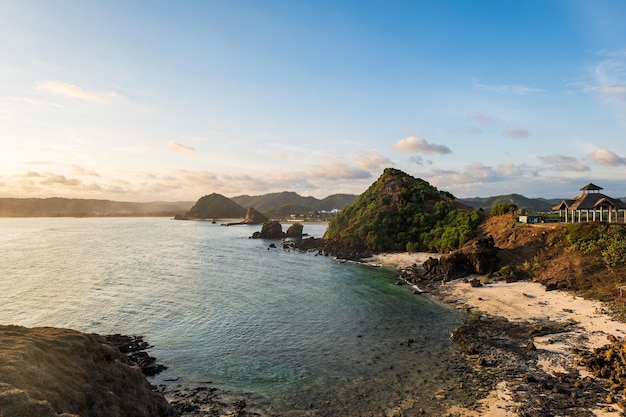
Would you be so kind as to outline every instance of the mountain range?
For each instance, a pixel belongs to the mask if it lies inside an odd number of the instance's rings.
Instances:
[[[93,216],[174,216],[186,213],[195,203],[186,201],[174,202],[150,202],[144,203],[111,201],[113,200],[56,198],[0,198],[0,217],[52,217]],[[294,192],[285,191],[254,196],[242,195],[228,199],[245,209],[252,207],[271,218],[284,218],[292,214],[305,215],[313,211],[323,211],[340,210],[356,200],[357,195],[347,194],[334,194],[322,199],[301,196]],[[545,212],[561,202],[564,198],[528,198],[519,194],[510,194],[488,197],[460,198],[456,200],[473,208],[489,211],[493,205],[501,203],[512,203],[530,212]],[[229,216],[218,215],[214,217],[239,217],[241,209]]]

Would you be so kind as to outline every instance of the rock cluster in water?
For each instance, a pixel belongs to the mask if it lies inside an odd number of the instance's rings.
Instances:
[[[254,239],[271,239],[294,238],[301,238],[303,235],[303,228],[302,224],[297,223],[293,224],[288,228],[287,232],[283,232],[281,223],[278,221],[267,221],[263,223],[261,231],[254,233],[251,237]]]

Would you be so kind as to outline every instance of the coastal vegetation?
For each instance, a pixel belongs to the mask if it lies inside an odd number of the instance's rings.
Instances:
[[[502,202],[504,203],[499,203],[492,206],[490,213],[493,216],[508,214],[509,214],[515,211],[518,207],[516,204],[508,202]]]
[[[579,252],[601,258],[603,263],[608,270],[613,271],[618,266],[626,264],[626,229],[621,225],[599,223],[575,223],[567,225],[566,229],[567,235],[567,240],[570,250]]]
[[[373,252],[404,251],[425,251],[445,253],[459,248],[476,235],[477,227],[483,218],[483,213],[457,202],[452,194],[439,190],[424,180],[415,178],[399,170],[387,168],[376,182],[374,183],[350,205],[343,209],[330,223],[325,238],[331,240],[337,240],[351,246],[364,246]]]

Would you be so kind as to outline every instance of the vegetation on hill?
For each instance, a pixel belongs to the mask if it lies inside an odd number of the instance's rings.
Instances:
[[[281,217],[271,215],[270,211],[282,206],[305,207],[306,209],[303,214],[313,211],[340,209],[351,203],[356,199],[356,195],[344,194],[337,194],[331,195],[321,200],[311,196],[304,197],[294,192],[286,192],[264,194],[257,196],[244,195],[233,197],[232,200],[243,207],[254,207],[258,210],[265,213],[270,217]],[[285,213],[285,215],[298,214],[302,213]]]
[[[516,209],[517,211],[518,206],[517,205],[513,203],[506,202],[504,203],[498,203],[491,207],[490,214],[493,216],[508,214],[514,213]]]
[[[422,179],[417,179],[399,170],[387,168],[378,180],[374,183],[350,205],[345,208],[330,222],[325,238],[332,240],[338,240],[348,245],[365,247],[374,252],[403,251],[417,251],[446,252],[459,248],[476,234],[476,229],[482,218],[482,213],[456,201],[450,193],[439,190]]]
[[[193,219],[206,219],[229,218],[243,218],[246,214],[247,210],[230,199],[222,195],[215,193],[211,193],[213,194],[202,196],[184,216],[184,218]]]
[[[483,198],[479,197],[471,198],[460,198],[459,201],[473,208],[489,211],[496,205],[507,203],[513,204],[522,209],[533,212],[550,212],[552,207],[560,203],[564,199],[560,198],[549,199],[537,198],[530,198],[517,194],[508,194]]]
[[[270,218],[279,219],[287,218],[292,215],[299,216],[307,216],[312,211],[310,207],[300,205],[290,204],[285,204],[283,205],[277,206],[270,209],[265,212],[266,216]]]
[[[626,265],[626,228],[622,225],[617,224],[595,223],[576,223],[567,225],[567,239],[569,250],[590,254],[600,258],[605,266],[610,271],[614,271],[615,267]]]

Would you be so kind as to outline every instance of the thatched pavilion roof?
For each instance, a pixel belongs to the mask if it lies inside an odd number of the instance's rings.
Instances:
[[[583,193],[571,200],[564,200],[558,205],[551,208],[554,210],[561,210],[566,208],[569,210],[591,210],[609,206],[618,209],[626,209],[626,204],[621,200],[610,197],[598,192],[594,192],[590,193],[589,191],[598,191],[604,189],[601,187],[600,187],[591,183],[582,188]]]

